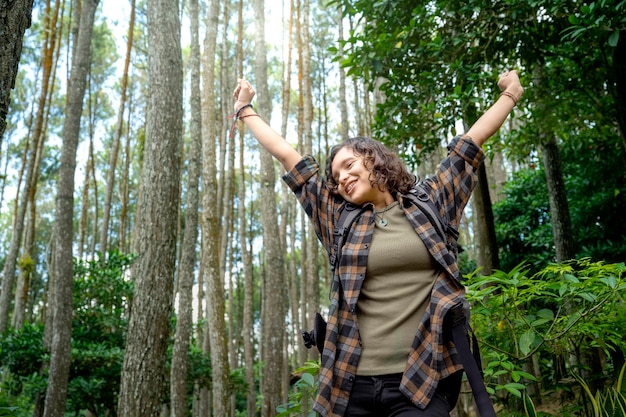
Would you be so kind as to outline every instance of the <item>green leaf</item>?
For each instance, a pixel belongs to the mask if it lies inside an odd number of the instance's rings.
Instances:
[[[544,319],[553,320],[554,318],[554,313],[552,310],[548,309],[542,309],[537,312],[537,314],[538,316]]]
[[[307,373],[303,373],[305,374],[302,374],[301,379],[303,381],[309,386],[314,386],[315,382],[314,378],[311,374]]]
[[[579,294],[580,297],[588,301],[593,302],[595,301],[597,297],[594,294],[586,292],[584,292]]]
[[[614,47],[616,47],[618,43],[619,39],[620,32],[619,29],[616,29],[612,34],[609,39],[608,42],[609,46]]]
[[[528,417],[537,417],[537,413],[533,402],[529,395],[528,395],[526,391],[524,391],[522,395],[522,396],[524,407],[525,412]]]
[[[573,25],[578,25],[580,21],[577,16],[573,15],[571,15],[568,17],[568,21]]]
[[[581,315],[582,314],[578,311],[576,311],[570,316],[567,322],[566,328],[568,328],[573,325],[576,321],[580,319]]]
[[[513,384],[507,384],[503,387],[512,394],[519,398],[521,398],[522,395],[520,390],[516,389],[517,388],[510,386]]]
[[[533,327],[537,327],[541,325],[553,321],[550,319],[538,319],[530,323]]]
[[[537,377],[529,373],[522,371],[516,371],[517,374],[522,377],[531,381],[536,381],[537,379]]]
[[[521,335],[519,342],[521,352],[523,355],[527,355],[530,351],[531,347],[535,340],[536,334],[534,330],[530,329]]]

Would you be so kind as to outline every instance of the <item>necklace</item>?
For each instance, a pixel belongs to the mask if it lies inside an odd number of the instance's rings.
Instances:
[[[388,225],[388,221],[384,217],[385,213],[391,209],[396,205],[392,203],[392,204],[383,209],[383,210],[375,212],[376,220],[377,224],[381,227],[385,227]]]

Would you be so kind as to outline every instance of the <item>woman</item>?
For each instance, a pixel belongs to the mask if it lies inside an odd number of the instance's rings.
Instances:
[[[457,136],[448,147],[448,154],[434,176],[418,183],[399,158],[377,141],[367,138],[352,138],[334,147],[327,160],[325,178],[320,173],[320,167],[311,156],[302,156],[255,113],[250,103],[256,93],[248,81],[240,79],[234,93],[236,118],[243,120],[260,144],[280,162],[287,172],[283,179],[289,185],[310,218],[322,245],[331,253],[335,241],[333,231],[343,207],[348,203],[359,206],[362,212],[348,233],[332,283],[328,321],[319,377],[320,388],[313,410],[324,416],[448,417],[458,395],[462,367],[453,345],[443,334],[443,323],[446,312],[463,300],[464,290],[460,282],[456,256],[415,202],[415,195],[427,195],[450,226],[457,227],[475,183],[474,174],[484,157],[481,147],[500,127],[523,93],[517,71],[502,74],[498,82],[502,95],[465,134]]]

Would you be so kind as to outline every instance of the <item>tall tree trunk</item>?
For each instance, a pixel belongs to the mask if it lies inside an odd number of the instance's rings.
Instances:
[[[135,284],[119,396],[118,415],[124,417],[147,416],[158,417],[161,413],[161,401],[165,387],[166,358],[170,329],[177,235],[177,219],[180,195],[180,158],[182,139],[182,101],[183,81],[178,0],[152,0],[147,3],[148,47],[148,72],[150,88],[146,125],[146,139],[142,177],[142,190],[137,207],[136,231],[138,254],[132,272]]]
[[[193,323],[192,294],[196,261],[196,246],[198,238],[198,230],[199,186],[201,167],[202,126],[200,78],[199,10],[198,0],[190,0],[189,7],[189,15],[191,24],[190,31],[191,40],[189,61],[191,82],[190,89],[190,108],[191,112],[190,129],[190,141],[188,153],[188,180],[185,224],[178,278],[178,312],[172,358],[170,378],[171,417],[184,417],[188,415],[187,394],[187,378],[189,349]]]
[[[310,282],[314,279],[311,275],[311,270],[310,235],[312,229],[310,220],[306,216],[303,210],[296,211],[300,214],[299,219],[301,234],[300,243],[301,247],[300,256],[300,274],[293,278],[295,285],[300,287],[299,300],[299,317],[303,329],[309,329],[312,323],[310,309],[312,295],[309,293],[311,288]],[[298,138],[297,147],[303,154],[312,153],[306,150],[306,143],[305,100],[306,91],[305,79],[305,74],[304,33],[302,26],[304,21],[303,14],[304,4],[300,1],[294,1],[295,13],[295,34],[297,57],[298,90],[297,137]],[[304,362],[309,355],[316,355],[307,350],[303,350]],[[299,277],[299,284],[297,280]]]
[[[55,238],[55,265],[56,285],[53,320],[53,333],[47,391],[45,400],[44,417],[62,417],[65,413],[69,372],[71,357],[71,338],[73,295],[73,247],[74,180],[76,164],[76,156],[80,130],[80,124],[87,79],[91,58],[91,42],[95,13],[99,0],[85,0],[80,17],[80,24],[68,87],[68,99],[63,134],[63,143],[57,188],[54,234]]]
[[[476,257],[477,264],[481,269],[482,274],[489,275],[496,269],[500,268],[498,250],[493,212],[489,189],[489,182],[486,169],[484,162],[479,168],[477,172],[478,182],[472,196],[474,211],[474,227],[476,231],[476,246],[477,250]],[[466,121],[475,121],[478,117],[476,109],[472,104],[465,108]],[[465,131],[469,130],[469,124],[465,122]]]
[[[618,43],[614,50],[613,54],[612,71],[610,80],[612,85],[610,89],[615,101],[615,110],[617,118],[617,122],[620,130],[623,147],[626,155],[626,81],[624,78],[624,74],[626,74],[626,36],[620,36]]]
[[[276,412],[276,407],[281,403],[281,372],[283,361],[283,333],[285,329],[285,317],[284,313],[285,295],[284,258],[279,237],[275,185],[275,171],[273,158],[266,150],[260,149],[261,156],[260,199],[263,203],[261,210],[261,220],[263,228],[263,240],[266,256],[267,275],[263,296],[263,302],[266,312],[262,345],[262,361],[264,365],[264,370],[262,376],[262,389],[263,401],[260,414],[265,417],[273,416]],[[268,118],[271,113],[270,97],[267,78],[267,64],[265,36],[265,6],[263,0],[254,0],[256,45],[255,46],[255,77],[257,81],[258,98],[257,103],[260,114]]]
[[[89,149],[88,154],[88,158],[85,169],[85,174],[83,182],[83,189],[81,193],[81,207],[79,220],[78,245],[78,257],[83,259],[85,248],[85,241],[87,233],[87,222],[90,204],[89,201],[89,182],[92,164],[94,164],[94,160],[91,156],[93,151],[94,144],[93,143],[93,137],[90,137]]]
[[[12,324],[15,329],[21,329],[24,323],[26,304],[27,303],[30,279],[36,266],[35,258],[33,255],[34,250],[37,219],[37,209],[36,202],[37,186],[44,149],[44,138],[42,137],[34,142],[37,147],[34,153],[34,163],[32,169],[32,174],[29,176],[31,184],[28,195],[28,205],[29,214],[24,235],[23,251],[19,265],[19,272],[18,281],[16,286]],[[51,91],[50,93],[47,102],[51,102]]]
[[[133,111],[132,88],[129,100],[129,104],[128,119],[126,125],[126,139],[124,151],[124,163],[121,196],[120,207],[119,230],[120,241],[119,248],[121,253],[125,252],[127,247],[128,223],[129,187],[130,175],[131,153],[131,136],[130,132],[131,126],[131,120]]]
[[[339,80],[339,100],[341,120],[340,118],[341,126],[341,140],[346,140],[349,136],[349,127],[346,92],[346,77],[345,70],[338,64]],[[338,33],[338,55],[343,57],[342,41],[344,40],[343,21],[343,14],[341,9],[339,8],[336,13],[336,21]]]
[[[235,172],[234,168],[237,143],[234,136],[230,137],[226,134],[227,129],[221,129],[219,134],[221,154],[220,161],[220,171],[219,176],[222,180],[220,203],[218,213],[221,218],[220,255],[219,259],[224,260],[220,266],[220,281],[226,285],[228,293],[227,297],[228,303],[225,311],[228,318],[227,325],[227,355],[230,370],[239,368],[238,362],[237,349],[240,334],[239,323],[236,318],[237,299],[232,270],[233,262],[233,252],[230,243],[233,239],[234,231],[234,218]],[[231,13],[230,2],[224,1],[222,14],[224,25],[222,33],[220,57],[220,97],[230,97],[232,93],[232,87],[231,64],[229,59],[230,33],[228,25],[229,17]],[[215,121],[217,126],[225,126],[224,120],[229,120],[228,116],[232,111],[232,106],[220,106],[219,118]],[[230,389],[230,408],[231,416],[235,417],[236,407],[236,393]]]
[[[244,156],[245,152],[244,137],[241,133],[239,146],[240,150],[240,158],[239,162],[240,168],[239,191],[239,227],[241,251],[244,270],[244,297],[242,335],[243,333],[245,378],[247,384],[246,397],[247,413],[248,417],[256,417],[256,384],[254,370],[254,332],[253,328],[254,320],[254,272],[252,258],[247,246],[248,239],[247,234],[245,186],[245,169]]]
[[[312,129],[313,109],[313,105],[311,81],[311,72],[310,29],[308,23],[310,19],[310,5],[309,0],[304,0],[302,6],[302,17],[301,34],[303,41],[301,44],[302,51],[302,57],[301,64],[299,69],[302,75],[302,87],[303,105],[302,130],[304,138],[304,145],[303,150],[304,154],[313,154],[313,134]],[[307,313],[307,322],[309,326],[313,323],[313,318],[316,312],[319,308],[319,298],[318,249],[318,244],[317,237],[313,229],[311,222],[307,220],[306,222],[307,232],[306,236],[307,256],[305,267],[306,271],[303,275],[307,280],[301,284],[307,286],[306,299],[302,299],[301,302]],[[310,358],[315,359],[319,356],[316,349],[312,349],[308,351]]]
[[[19,273],[16,287],[12,323],[12,327],[17,330],[21,329],[24,323],[27,303],[30,279],[35,268],[35,262],[32,256],[34,245],[34,238],[36,218],[35,202],[31,201],[28,206],[31,208],[27,223],[24,241],[24,251],[19,263]]]
[[[305,305],[300,306],[298,294],[298,278],[304,274],[296,274],[295,224],[295,214],[287,214],[292,212],[288,207],[294,207],[298,203],[289,197],[290,191],[283,185],[282,190],[283,199],[282,203],[286,208],[282,209],[284,219],[281,229],[281,241],[286,243],[286,231],[289,225],[292,231],[291,236],[290,246],[291,255],[289,265],[289,273],[287,274],[289,286],[288,288],[291,312],[293,319],[293,332],[308,328]],[[288,20],[288,25],[286,39],[286,56],[283,60],[283,65],[281,123],[281,128],[280,132],[282,137],[287,137],[287,126],[289,118],[289,114],[291,91],[292,55],[293,48],[292,43],[293,38],[294,16],[296,12],[295,0],[291,0],[289,9],[290,13]],[[305,363],[307,356],[307,351],[302,338],[298,337],[297,341],[298,345],[298,354],[297,363]],[[300,286],[302,293],[306,293],[306,287]]]
[[[30,27],[33,4],[33,0],[23,0],[11,3],[3,2],[0,6],[0,148],[1,148],[6,125],[6,119],[11,99],[11,91],[15,86],[15,81],[22,52],[22,45],[25,31]],[[21,328],[24,322],[24,311],[28,294],[28,285],[32,269],[22,264],[15,294],[15,305],[13,319],[13,327],[17,329]],[[30,230],[26,232],[29,237],[24,244],[26,251],[24,258],[30,264],[34,239],[35,215],[35,208],[33,198],[35,188],[30,189],[28,195],[31,206]],[[9,298],[13,284],[8,278],[5,282],[8,290],[4,291]],[[4,320],[0,319],[0,327],[4,328],[7,324],[1,324]],[[4,316],[4,306],[0,310]],[[37,175],[33,175],[35,184]],[[11,269],[15,271],[15,264]]]
[[[500,268],[499,261],[498,247],[495,230],[495,225],[489,189],[489,182],[484,163],[478,170],[477,174],[478,178],[478,182],[472,196],[474,211],[474,218],[476,234],[476,244],[477,252],[476,256],[477,266],[481,268],[481,274],[488,275],[492,274],[493,270]]]
[[[553,233],[557,261],[560,262],[575,258],[575,252],[567,194],[563,177],[562,167],[557,143],[555,137],[551,135],[541,144],[542,155],[548,190],[552,229]]]
[[[127,38],[126,53],[120,88],[120,104],[118,109],[117,120],[115,131],[112,141],[112,146],[109,152],[109,161],[106,186],[105,199],[100,237],[99,249],[101,253],[102,259],[106,259],[109,223],[116,172],[117,166],[117,162],[123,128],[125,106],[128,81],[128,72],[130,64],[134,30],[135,16],[135,0],[132,0],[130,20]]]
[[[218,136],[215,127],[215,86],[216,46],[220,4],[218,0],[211,0],[209,8],[206,35],[204,42],[205,62],[203,73],[204,102],[203,111],[203,149],[202,153],[203,165],[202,231],[203,245],[202,261],[207,292],[207,333],[210,351],[211,356],[213,391],[212,389],[213,415],[230,416],[230,394],[228,354],[225,327],[225,317],[224,286],[220,277],[220,235],[218,205],[217,151],[216,144]],[[205,349],[205,353],[209,355],[209,349]]]
[[[33,4],[33,0],[19,0],[15,1],[4,1],[0,3],[0,145],[6,128],[6,119],[10,102],[10,92],[14,87],[21,55],[24,33],[30,27]]]
[[[49,85],[51,79],[54,49],[58,33],[56,29],[59,12],[59,4],[52,10],[48,2],[44,22],[45,32],[48,36],[44,41],[42,70],[42,83],[38,100],[37,112],[33,129],[30,155],[25,159],[26,173],[24,180],[24,187],[17,206],[11,240],[5,260],[2,279],[2,289],[0,293],[0,333],[7,329],[10,304],[15,277],[16,265],[20,247],[22,242],[26,212],[31,190],[37,180],[35,176],[37,159],[36,154],[39,147],[39,141],[43,140],[43,126],[45,118]]]
[[[571,259],[575,256],[571,221],[560,156],[556,138],[545,120],[538,120],[539,126],[539,140],[546,179],[548,192],[551,222],[556,255],[556,260],[559,262]],[[544,78],[542,65],[538,65],[534,68],[533,76],[539,91],[550,91]],[[537,115],[547,115],[549,111],[545,104],[540,102],[537,111]]]

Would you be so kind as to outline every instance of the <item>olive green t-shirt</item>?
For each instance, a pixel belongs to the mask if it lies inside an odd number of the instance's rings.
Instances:
[[[398,202],[395,202],[376,214],[376,225],[368,257],[367,272],[357,305],[357,318],[362,344],[362,353],[356,374],[368,376],[400,373],[404,371],[409,351],[418,327],[429,301],[432,288],[437,275],[433,259],[424,244],[411,226]]]

